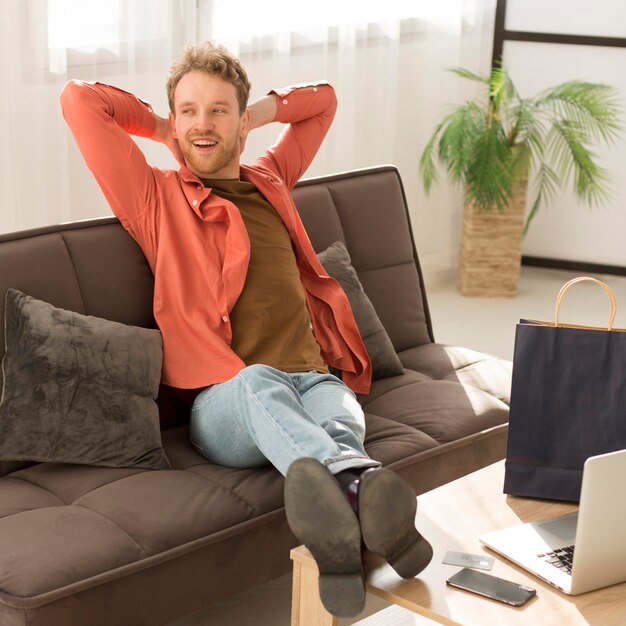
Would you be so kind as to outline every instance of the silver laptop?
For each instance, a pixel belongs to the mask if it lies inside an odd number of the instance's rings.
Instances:
[[[589,458],[584,467],[579,511],[546,521],[522,524],[488,533],[478,537],[483,544],[568,594],[575,595],[626,581],[626,449]],[[568,562],[567,554],[574,545],[573,556]]]

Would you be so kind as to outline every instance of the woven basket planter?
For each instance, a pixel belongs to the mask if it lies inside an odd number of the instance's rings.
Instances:
[[[466,203],[464,209],[458,279],[459,288],[462,294],[468,296],[510,297],[516,295],[519,281],[521,258],[521,248],[523,235],[527,190],[527,180],[520,180],[513,193],[512,201],[506,211],[488,213],[477,211],[473,204]]]

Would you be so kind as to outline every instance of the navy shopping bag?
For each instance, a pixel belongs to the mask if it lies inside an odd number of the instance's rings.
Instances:
[[[589,277],[579,277],[565,284],[558,295],[554,322],[523,320],[516,327],[504,492],[515,495],[569,501],[579,501],[584,461],[590,456],[626,448],[626,329],[612,329],[616,308],[615,294],[606,284]],[[584,280],[598,283],[608,294],[611,306],[608,328],[597,328],[558,324],[560,303],[566,290],[573,284]]]

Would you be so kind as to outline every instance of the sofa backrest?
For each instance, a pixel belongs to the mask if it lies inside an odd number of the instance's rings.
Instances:
[[[403,189],[397,169],[388,166],[302,181],[294,191],[294,198],[315,249],[321,251],[339,239],[345,243],[364,287],[398,351],[431,341],[432,335],[421,273],[413,241]],[[152,312],[153,278],[148,264],[139,248],[114,216],[0,235],[0,320],[4,320],[4,295],[9,286],[59,307],[128,324],[147,327],[156,327]],[[164,390],[159,400],[163,429],[180,424],[180,407],[178,398]],[[4,332],[0,336],[0,359],[4,354]]]
[[[433,341],[432,329],[422,275],[414,242],[403,186],[397,169],[390,165],[305,180],[298,184],[292,195],[315,250],[320,252],[336,241],[344,241],[363,287],[388,333],[397,352]]]

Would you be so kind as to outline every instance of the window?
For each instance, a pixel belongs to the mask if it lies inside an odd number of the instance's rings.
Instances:
[[[402,25],[402,33],[422,29],[426,23],[447,30],[458,29],[459,17],[473,4],[475,0],[370,0],[317,0],[313,2],[299,2],[292,0],[269,0],[262,2],[255,0],[203,0],[209,8],[210,18],[210,27],[206,32],[207,38],[232,45],[236,42],[244,45],[263,41],[264,37],[280,34],[297,35],[296,39],[292,38],[291,45],[304,45],[333,39],[331,32],[346,27],[369,29],[374,26],[374,33],[398,34],[398,25]],[[388,31],[386,25],[392,26]]]
[[[162,50],[170,38],[172,0],[88,0],[47,0],[47,41],[51,72],[65,71],[66,65],[76,65],[95,63],[117,62],[129,58],[131,48],[135,58],[147,58]]]
[[[115,46],[122,38],[121,28],[122,22],[122,4],[120,0],[114,1],[92,0],[88,2],[77,0],[48,0],[48,49],[63,49],[68,48],[93,52],[101,46]]]

